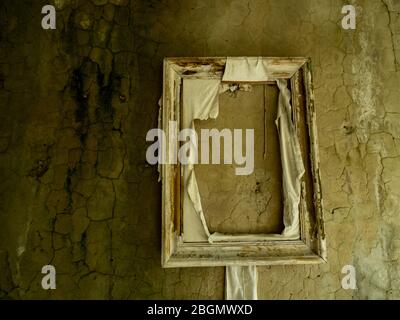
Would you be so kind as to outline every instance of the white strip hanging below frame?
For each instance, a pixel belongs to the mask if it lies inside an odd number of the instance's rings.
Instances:
[[[225,271],[226,275],[225,292],[225,296],[226,300],[258,300],[257,288],[257,284],[258,280],[257,270],[256,266],[227,266]]]

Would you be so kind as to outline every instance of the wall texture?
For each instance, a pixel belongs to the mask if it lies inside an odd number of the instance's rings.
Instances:
[[[357,30],[342,30],[341,25],[341,8],[348,1],[330,0],[241,1],[183,0],[178,1],[134,0],[2,0],[0,7],[0,297],[20,299],[44,298],[61,299],[98,298],[102,299],[193,298],[223,298],[224,268],[160,269],[160,189],[155,168],[147,165],[145,159],[147,130],[157,125],[158,99],[161,95],[162,59],[166,56],[227,56],[232,55],[311,56],[314,67],[323,188],[329,263],[323,265],[259,268],[259,297],[270,299],[331,299],[400,298],[400,51],[400,0],[365,0],[351,1],[357,8]],[[41,267],[52,263],[57,269],[57,290],[45,291],[41,288]],[[57,9],[57,30],[42,30],[41,25],[41,7],[53,3]],[[357,290],[342,290],[341,285],[341,268],[348,263],[357,269]]]

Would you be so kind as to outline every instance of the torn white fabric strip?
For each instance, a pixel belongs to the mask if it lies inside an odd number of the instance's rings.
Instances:
[[[228,57],[226,62],[224,74],[222,80],[224,82],[254,82],[252,81],[260,82],[274,80],[269,77],[268,64],[267,60],[260,57]]]
[[[257,283],[258,279],[256,266],[227,266],[225,272],[226,276],[225,283],[225,300],[258,300],[257,289]]]
[[[194,119],[205,120],[211,118],[215,119],[218,115],[219,111],[219,101],[218,96],[221,89],[220,86],[221,81],[218,79],[183,79],[183,107],[182,128],[190,128],[194,129]],[[184,240],[189,242],[202,241],[207,241],[210,235],[203,212],[200,196],[194,170],[194,164],[183,165],[183,181],[184,185],[183,204],[184,215],[183,224],[183,234]]]
[[[206,120],[210,118],[214,119],[217,118],[219,111],[219,101],[218,97],[221,81],[218,79],[183,79],[183,119],[182,128],[191,128],[192,126],[193,120],[197,119],[202,120]]]
[[[251,57],[227,57],[224,74],[222,80],[224,82],[261,82],[274,81],[279,78],[285,79],[290,77],[298,70],[300,61],[297,60],[285,59],[285,63],[277,63],[275,58]]]
[[[204,229],[206,236],[209,237],[210,235],[209,229],[208,229],[204,214],[201,203],[201,199],[200,194],[195,176],[195,173],[193,165],[189,165],[189,167],[187,171],[189,171],[189,175],[187,183],[187,191],[190,199],[197,214],[200,219]]]
[[[290,91],[287,87],[287,80],[278,79],[277,84],[280,90],[278,112],[276,123],[279,134],[281,157],[282,163],[284,206],[284,212],[283,214],[285,227],[282,233],[283,236],[296,237],[300,237],[299,222],[299,206],[301,194],[301,179],[305,171],[302,159],[300,146],[291,115],[292,111],[290,101]]]

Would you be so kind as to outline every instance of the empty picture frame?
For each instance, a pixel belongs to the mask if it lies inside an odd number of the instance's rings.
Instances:
[[[218,117],[219,107],[219,95],[229,89],[264,84],[278,85],[279,93],[276,123],[279,134],[282,166],[283,230],[280,234],[250,234],[234,233],[226,234],[209,230],[204,214],[195,174],[195,164],[168,163],[159,165],[162,182],[162,267],[171,267],[298,264],[320,263],[326,261],[326,249],[319,166],[318,148],[311,65],[310,58],[245,57],[211,58],[203,58],[164,58],[163,91],[159,125],[165,134],[163,158],[168,159],[172,144],[179,147],[178,130],[185,128],[194,128],[194,120],[214,119]],[[177,123],[176,127],[170,125],[171,120]]]

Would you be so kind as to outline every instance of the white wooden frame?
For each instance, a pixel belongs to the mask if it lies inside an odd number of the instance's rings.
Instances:
[[[306,170],[302,180],[302,194],[299,208],[300,216],[300,239],[296,240],[249,242],[187,243],[181,238],[182,229],[181,182],[180,165],[163,164],[161,168],[162,182],[162,267],[226,266],[231,265],[271,265],[320,263],[326,261],[326,249],[320,178],[316,122],[311,65],[310,58],[284,58],[266,57],[262,59],[268,62],[271,79],[288,79],[292,97],[293,117],[301,147],[304,165]],[[222,79],[225,68],[226,58],[165,58],[164,62],[162,112],[161,126],[166,134],[166,144],[169,140],[168,123],[173,120],[180,123],[181,108],[182,78],[197,78]]]

